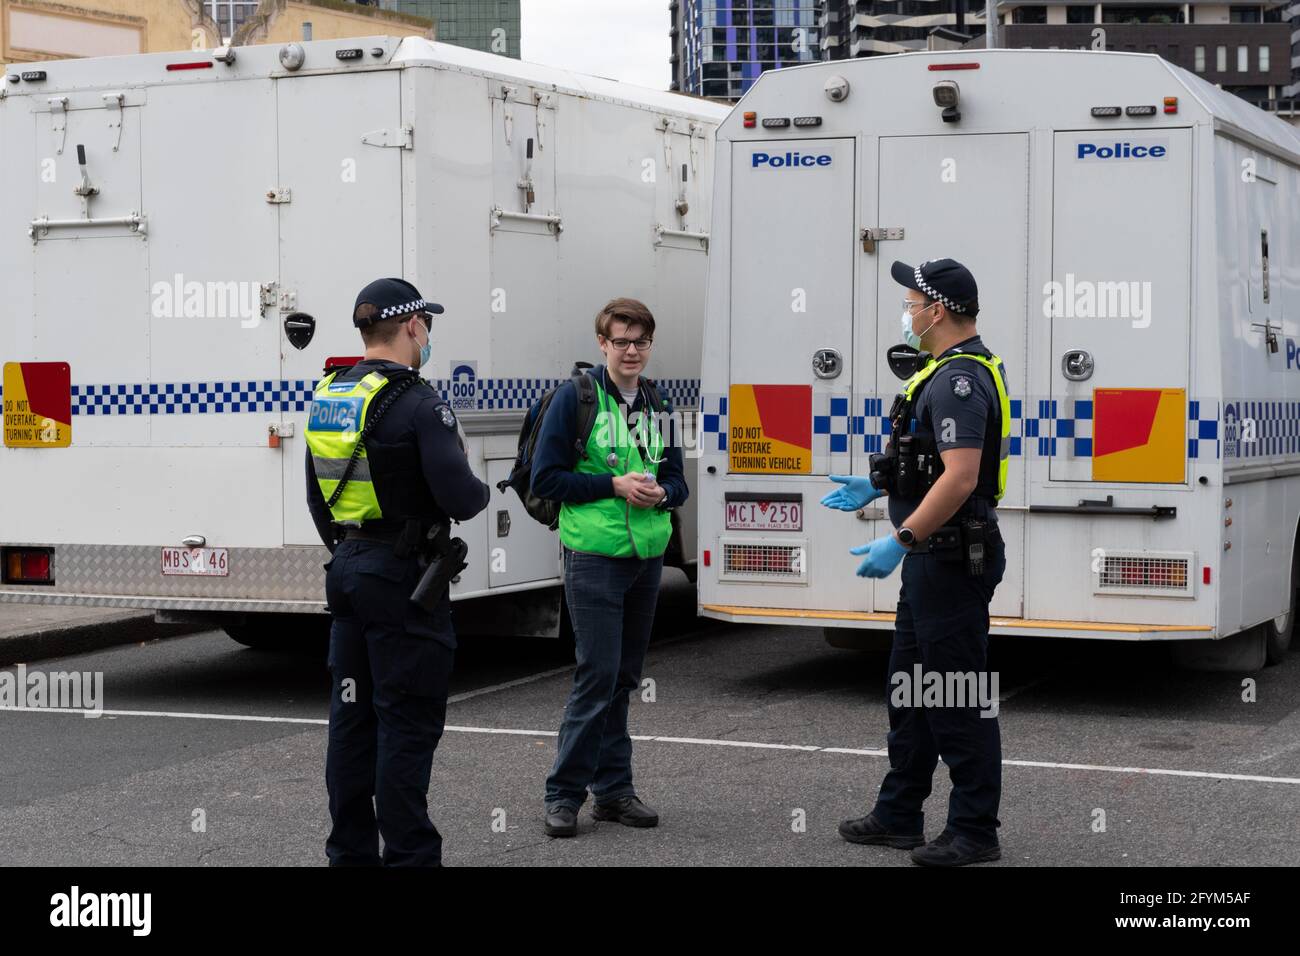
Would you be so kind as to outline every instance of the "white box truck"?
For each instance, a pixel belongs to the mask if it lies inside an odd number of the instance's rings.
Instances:
[[[890,531],[883,507],[848,515],[819,506],[832,474],[868,474],[868,458],[888,440],[888,411],[901,382],[889,371],[885,350],[899,342],[903,289],[890,278],[890,264],[953,257],[971,268],[979,284],[979,333],[1005,363],[1013,415],[1008,491],[998,510],[1009,565],[992,603],[992,634],[1173,642],[1191,664],[1257,666],[1282,655],[1294,627],[1300,511],[1300,131],[1153,55],[1051,50],[978,50],[908,54],[813,65],[764,74],[719,129],[702,394],[704,429],[699,487],[700,613],[723,620],[825,627],[833,644],[892,626],[900,578],[860,579],[848,549]]]
[[[349,363],[363,351],[350,317],[355,294],[374,277],[402,276],[447,308],[434,325],[434,359],[424,372],[455,406],[476,472],[493,485],[509,472],[524,411],[580,359],[595,360],[594,315],[618,294],[643,299],[660,326],[651,371],[664,394],[690,415],[697,404],[714,130],[728,110],[715,104],[412,38],[376,37],[8,66],[0,88],[0,355],[3,362],[4,445],[0,449],[0,601],[152,608],[171,621],[201,615],[254,641],[285,629],[284,613],[323,611],[323,551],[305,505],[303,428],[315,383],[326,366]],[[487,512],[453,530],[470,545],[470,565],[452,587],[453,599],[477,606],[484,626],[504,633],[555,633],[560,606],[558,537],[526,515],[515,493],[494,492]],[[694,516],[685,513],[686,555],[694,559]]]

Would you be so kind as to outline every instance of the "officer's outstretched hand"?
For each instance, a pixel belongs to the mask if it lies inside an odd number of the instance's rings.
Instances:
[[[830,508],[846,511],[856,511],[885,493],[873,486],[867,477],[829,475],[832,481],[842,483],[844,487],[835,489],[821,499],[821,504]]]
[[[866,544],[850,549],[850,554],[867,556],[859,566],[856,572],[858,576],[876,578],[886,577],[895,569],[907,553],[907,549],[890,534],[876,539]]]

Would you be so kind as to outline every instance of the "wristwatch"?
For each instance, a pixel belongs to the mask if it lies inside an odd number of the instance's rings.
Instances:
[[[916,537],[913,531],[909,528],[905,527],[897,528],[896,534],[899,541],[906,547],[910,549],[916,543]]]

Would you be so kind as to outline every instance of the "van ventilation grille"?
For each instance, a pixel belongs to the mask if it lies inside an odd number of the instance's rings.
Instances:
[[[760,539],[722,540],[723,563],[720,575],[721,580],[773,581],[803,583],[807,580],[807,555],[806,544],[801,541],[775,541]]]
[[[1194,597],[1194,579],[1192,571],[1194,557],[1192,553],[1135,551],[1113,551],[1098,548],[1093,553],[1094,591],[1100,593],[1187,597]]]

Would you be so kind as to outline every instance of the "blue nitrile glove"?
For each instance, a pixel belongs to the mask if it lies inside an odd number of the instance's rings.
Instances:
[[[856,572],[858,576],[880,578],[888,576],[898,565],[909,551],[890,534],[876,539],[866,544],[850,549],[850,553],[856,555],[868,555],[859,566]]]
[[[842,484],[846,487],[836,489],[821,499],[821,504],[828,507],[846,511],[856,511],[885,493],[882,490],[875,488],[867,477],[829,475],[831,480]]]

